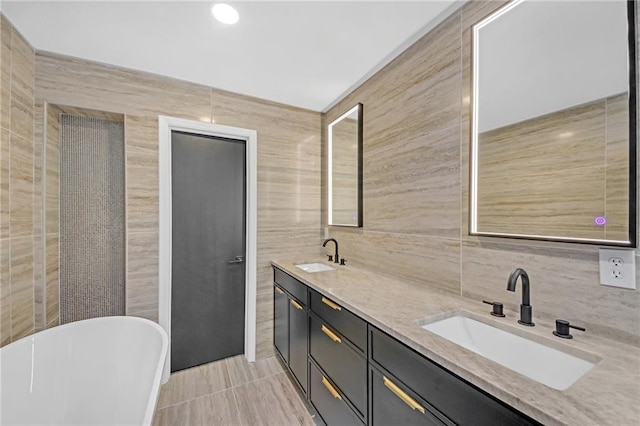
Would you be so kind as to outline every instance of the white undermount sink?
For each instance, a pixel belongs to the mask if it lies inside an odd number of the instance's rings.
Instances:
[[[448,318],[426,324],[421,327],[446,339],[510,369],[557,390],[565,390],[592,368],[595,363],[508,332],[460,314],[457,314]]]
[[[307,263],[295,264],[295,266],[305,271],[306,272],[313,273],[327,271],[334,270],[334,268],[325,264],[316,262],[312,263]]]

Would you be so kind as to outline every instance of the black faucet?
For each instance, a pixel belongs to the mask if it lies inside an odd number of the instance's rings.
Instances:
[[[325,239],[323,243],[323,247],[326,247],[327,243],[331,241],[333,241],[335,245],[335,252],[334,259],[334,263],[339,263],[338,244],[338,242],[333,238],[328,238],[330,239]],[[333,257],[329,256],[329,260],[332,260],[332,258]]]
[[[525,270],[518,268],[509,275],[507,289],[509,291],[515,292],[516,284],[519,277],[521,277],[522,285],[522,302],[520,306],[520,318],[519,323],[526,326],[532,326],[536,325],[532,321],[532,308],[530,304],[530,283],[528,275]]]

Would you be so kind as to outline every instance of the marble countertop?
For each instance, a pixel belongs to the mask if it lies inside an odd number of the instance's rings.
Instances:
[[[534,316],[535,327],[523,327],[517,323],[518,313],[506,310],[506,318],[497,318],[490,315],[491,306],[467,298],[429,288],[427,276],[423,286],[404,282],[394,277],[359,269],[352,266],[334,266],[336,270],[309,274],[293,265],[315,259],[286,259],[271,261],[273,265],[295,277],[310,287],[322,293],[427,357],[481,389],[546,425],[640,425],[640,348],[588,333],[574,332],[574,340],[564,340],[553,336],[554,324],[540,320]],[[464,311],[486,323],[561,350],[599,363],[565,391],[559,391],[528,378],[421,328],[418,324],[445,317],[453,311]]]

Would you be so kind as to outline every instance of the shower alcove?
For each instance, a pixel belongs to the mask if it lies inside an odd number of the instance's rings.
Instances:
[[[45,108],[45,118],[43,193],[44,214],[43,223],[45,239],[43,261],[45,281],[43,287],[43,314],[46,327],[94,317],[125,314],[126,276],[125,138],[123,115],[92,110],[47,104]]]

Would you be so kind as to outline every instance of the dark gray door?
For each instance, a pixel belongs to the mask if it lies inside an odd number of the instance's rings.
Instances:
[[[172,253],[171,372],[244,353],[245,246],[245,203],[245,141],[233,140],[172,131]]]

